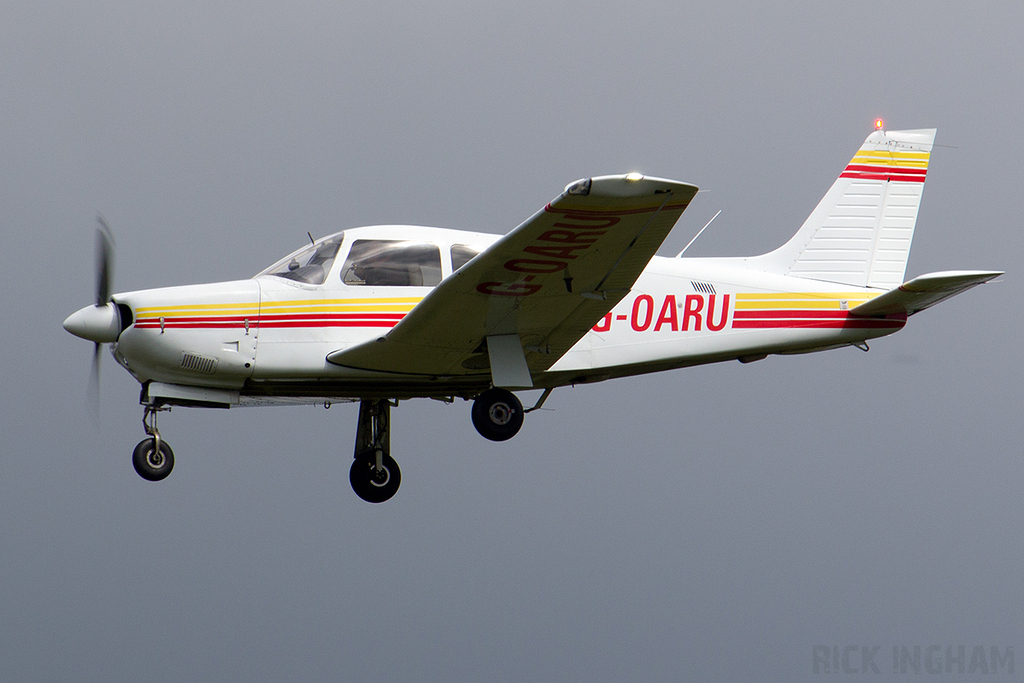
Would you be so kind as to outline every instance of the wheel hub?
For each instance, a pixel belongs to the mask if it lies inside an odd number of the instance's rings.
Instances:
[[[155,469],[162,467],[165,461],[164,455],[158,451],[160,450],[155,448],[147,454],[146,460],[149,465]]]
[[[512,418],[512,411],[508,405],[504,403],[495,403],[490,406],[488,413],[490,420],[497,425],[507,425]]]
[[[370,482],[373,486],[380,487],[386,486],[390,478],[390,473],[386,467],[382,467],[378,469],[375,467],[371,467]]]

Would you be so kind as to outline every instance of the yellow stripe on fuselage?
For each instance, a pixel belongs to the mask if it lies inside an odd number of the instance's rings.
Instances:
[[[271,304],[262,306],[260,310],[260,314],[291,313],[311,313],[334,312],[407,312],[414,308],[414,304],[394,305],[335,305],[325,306],[317,305],[295,306],[280,306]]]
[[[368,312],[372,311],[391,312],[407,312],[423,299],[420,297],[409,297],[393,298],[366,299],[301,300],[270,302],[262,304],[261,313],[321,312],[325,310],[338,311]]]
[[[309,300],[310,299],[268,302],[261,305],[252,303],[188,304],[154,307],[141,307],[136,310],[136,315],[143,317],[198,315],[233,315],[283,313],[312,313],[328,311],[343,312],[406,312],[411,310],[423,297],[387,297],[381,298]]]
[[[788,309],[792,308],[811,309],[841,310],[841,302],[845,302],[851,308],[879,295],[875,293],[855,292],[832,292],[828,293],[737,293],[734,309],[742,310]]]
[[[150,313],[158,311],[162,311],[178,313],[184,311],[236,311],[258,310],[258,304],[252,303],[241,303],[235,304],[222,303],[218,304],[189,304],[154,307],[141,307],[136,309],[136,313]]]

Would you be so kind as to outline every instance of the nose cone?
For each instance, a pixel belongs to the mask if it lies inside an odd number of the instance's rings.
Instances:
[[[69,316],[63,323],[63,327],[72,334],[81,338],[98,343],[109,343],[117,341],[121,328],[119,311],[114,303],[110,302],[104,305],[94,305],[83,308]]]

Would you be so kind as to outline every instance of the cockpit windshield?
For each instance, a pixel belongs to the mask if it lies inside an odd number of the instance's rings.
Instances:
[[[323,284],[334,262],[343,239],[343,234],[337,234],[310,245],[296,252],[263,271],[258,275],[270,275],[308,284],[317,285]]]

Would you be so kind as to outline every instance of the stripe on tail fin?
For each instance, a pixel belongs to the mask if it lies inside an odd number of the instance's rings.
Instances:
[[[887,290],[899,286],[903,281],[936,129],[876,131],[871,134],[794,237],[776,251],[747,260],[750,267],[811,279]]]

